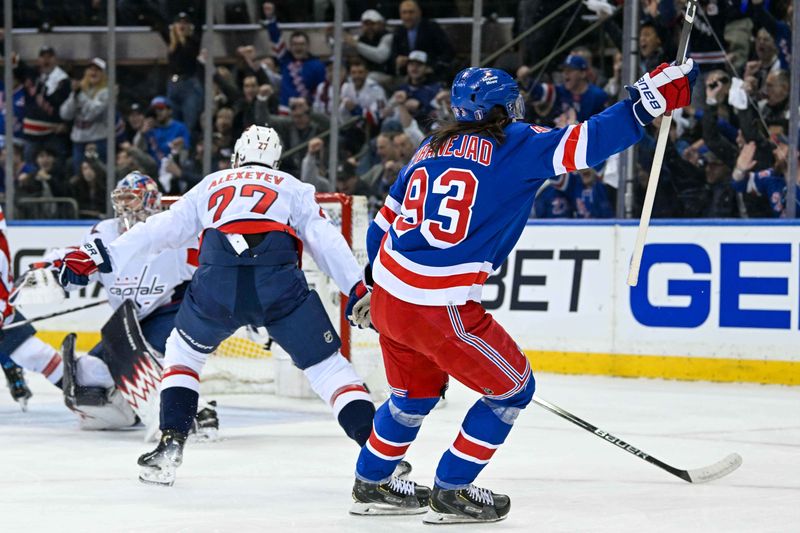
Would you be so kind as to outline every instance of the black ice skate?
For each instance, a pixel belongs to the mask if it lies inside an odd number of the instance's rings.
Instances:
[[[356,515],[396,515],[419,514],[426,512],[432,489],[393,475],[386,483],[371,483],[356,479],[352,493],[354,501],[349,513]]]
[[[434,487],[430,502],[430,509],[423,519],[423,523],[432,524],[469,523],[495,522],[505,519],[510,511],[510,499],[507,495],[495,494],[489,490],[470,485],[467,489],[450,490]]]
[[[219,422],[216,407],[216,401],[209,401],[206,406],[198,411],[195,417],[190,433],[198,441],[214,441],[218,439]]]
[[[174,483],[176,470],[182,463],[183,448],[188,435],[172,430],[164,430],[159,443],[155,450],[139,457],[138,463],[140,467],[139,480],[144,483],[171,487]]]
[[[14,401],[18,402],[22,411],[26,411],[28,400],[32,397],[32,393],[28,387],[24,377],[24,373],[22,368],[11,361],[2,365],[3,369],[11,395]]]

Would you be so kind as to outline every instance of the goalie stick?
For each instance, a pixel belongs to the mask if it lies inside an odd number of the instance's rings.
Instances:
[[[102,305],[107,304],[108,300],[99,301],[72,308],[28,319],[10,324],[2,327],[2,331],[5,331],[43,320],[60,316],[66,314]]]
[[[705,467],[685,470],[677,468],[658,459],[633,446],[619,438],[540,398],[534,397],[532,401],[547,410],[565,419],[610,443],[649,463],[654,465],[690,483],[704,483],[721,478],[731,473],[739,467],[743,461],[741,456],[736,453],[730,454],[721,460]]]
[[[627,284],[632,287],[638,285],[639,272],[656,192],[672,121],[672,113],[666,113],[662,118],[651,168],[634,248],[630,263]],[[676,63],[679,65],[685,63],[689,40],[697,8],[696,0],[688,0],[685,11],[683,24],[681,32]]]

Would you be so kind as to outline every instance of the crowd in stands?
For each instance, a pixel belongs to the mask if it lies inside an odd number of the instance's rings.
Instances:
[[[215,67],[212,147],[202,146],[203,80],[208,55],[201,47],[203,1],[118,0],[118,11],[132,14],[120,19],[150,25],[159,30],[167,46],[166,87],[144,99],[119,87],[116,164],[110,171],[105,163],[106,117],[109,95],[103,58],[96,58],[68,73],[60,67],[56,51],[45,45],[33,65],[14,57],[14,164],[18,217],[59,217],[60,205],[24,202],[26,198],[70,197],[77,201],[82,217],[97,217],[106,213],[106,172],[119,178],[136,169],[155,177],[166,194],[182,194],[202,178],[203,150],[211,149],[213,170],[227,168],[233,143],[250,124],[268,125],[279,131],[285,149],[281,167],[321,191],[368,195],[372,211],[379,209],[399,170],[409,161],[420,141],[452,117],[449,105],[449,81],[468,61],[432,16],[471,15],[471,2],[346,0],[347,18],[360,20],[359,30],[345,34],[340,107],[333,109],[333,62],[311,54],[309,35],[302,31],[281,31],[281,24],[290,21],[330,21],[332,13],[329,1],[219,2],[223,22],[259,22],[273,46],[268,51],[240,45],[234,62]],[[788,164],[791,7],[790,0],[701,0],[689,53],[702,69],[690,107],[675,113],[653,212],[653,217],[779,217],[784,215]],[[563,11],[552,23],[522,41],[520,49],[501,57],[497,64],[516,74],[526,103],[527,120],[548,129],[584,121],[627,95],[621,79],[622,1],[587,0]],[[620,181],[618,157],[603,166],[557,177],[540,190],[531,216],[542,218],[609,218],[615,216]],[[685,0],[640,0],[639,75],[675,58]],[[62,8],[34,12],[15,5],[15,24],[42,28],[42,24],[103,24],[104,1],[86,0],[69,13]],[[514,16],[519,32],[562,4],[561,0],[485,1],[485,12]],[[640,213],[660,121],[655,120],[636,149],[632,216]],[[557,44],[560,37],[598,19],[602,29],[537,70],[532,70]],[[328,162],[330,116],[336,112],[344,125],[338,140],[340,165],[331,181]],[[72,3],[35,0],[42,7]],[[399,19],[399,25],[387,27],[387,18]]]

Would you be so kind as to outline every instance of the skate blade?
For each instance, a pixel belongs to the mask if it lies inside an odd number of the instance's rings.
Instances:
[[[389,504],[373,502],[366,503],[358,502],[354,502],[350,509],[349,513],[353,515],[364,516],[376,516],[381,515],[385,516],[396,515],[414,515],[426,513],[429,509],[427,506],[419,508],[405,508],[394,506]]]
[[[145,484],[166,487],[172,487],[175,481],[175,467],[156,468],[142,467],[139,473],[139,481]]]
[[[423,520],[424,524],[434,525],[455,524],[471,524],[497,522],[504,520],[508,515],[494,519],[478,519],[467,516],[448,513],[440,513],[433,510],[429,509]]]
[[[28,399],[26,398],[21,398],[17,400],[20,408],[22,412],[27,412],[28,408]]]

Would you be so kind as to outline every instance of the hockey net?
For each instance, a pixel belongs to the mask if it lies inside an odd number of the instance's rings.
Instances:
[[[273,392],[281,396],[298,397],[313,397],[312,393],[303,374],[292,365],[288,355],[276,344],[271,342],[266,329],[242,327],[222,343],[208,360],[201,379],[202,391],[207,394],[262,392]],[[374,331],[351,328],[345,316],[346,295],[341,294],[334,281],[321,271],[308,253],[304,253],[302,263],[309,286],[317,291],[342,340],[342,353],[350,359],[356,370],[378,398],[386,396],[388,387],[384,374],[377,335]],[[363,266],[367,261],[366,234],[369,223],[367,197],[330,193],[317,193],[316,199],[334,225],[339,229],[351,248],[358,263]],[[176,201],[179,197],[163,197],[162,202],[166,208]]]

